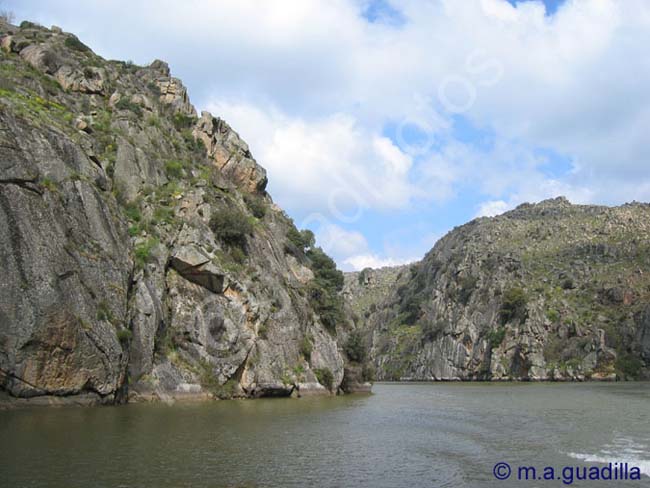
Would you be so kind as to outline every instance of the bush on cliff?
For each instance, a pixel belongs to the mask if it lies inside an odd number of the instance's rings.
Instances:
[[[345,343],[344,350],[350,360],[359,363],[363,363],[367,356],[367,352],[362,335],[359,331],[353,331],[349,336],[347,342]]]
[[[245,246],[247,235],[253,234],[253,227],[245,214],[235,208],[224,208],[214,214],[210,220],[210,227],[217,237],[227,244],[240,247],[240,248]]]
[[[328,368],[321,368],[319,369],[315,369],[314,372],[316,376],[319,383],[324,386],[329,390],[332,391],[333,388],[334,378],[332,371]]]
[[[504,293],[500,313],[501,321],[503,325],[514,320],[523,322],[527,317],[527,306],[528,300],[525,291],[517,286],[509,289]]]

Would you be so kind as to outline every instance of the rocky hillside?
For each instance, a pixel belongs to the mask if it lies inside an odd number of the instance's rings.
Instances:
[[[264,190],[268,179],[243,140],[226,122],[205,112],[198,116],[181,81],[171,76],[168,65],[159,60],[146,67],[100,58],[72,34],[25,22],[19,27],[0,22],[0,262],[0,387],[6,397],[39,398],[62,397],[111,403],[133,398],[199,395],[251,397],[336,392],[341,384],[352,390],[355,382],[344,376],[346,358],[341,342],[350,329],[340,294],[344,279],[331,260],[315,245],[310,231],[300,232]]]
[[[535,380],[646,378],[650,376],[650,206],[635,203],[616,208],[571,205],[566,199],[560,198],[533,205],[526,204],[499,217],[478,219],[454,230],[438,242],[421,262],[400,270],[372,271],[347,276],[347,296],[366,332],[365,336],[379,379],[448,380],[528,379]]]

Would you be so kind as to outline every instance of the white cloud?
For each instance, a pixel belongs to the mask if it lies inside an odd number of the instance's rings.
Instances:
[[[349,257],[343,261],[344,268],[354,271],[359,271],[365,268],[378,268],[401,265],[416,261],[418,258],[404,259],[382,258],[374,254],[362,254]]]
[[[408,180],[412,160],[388,138],[373,134],[361,126],[353,116],[339,113],[309,120],[290,116],[276,108],[254,106],[250,104],[214,100],[207,105],[209,110],[224,117],[248,142],[256,159],[265,166],[270,175],[270,190],[281,205],[291,210],[305,208],[342,220],[351,221],[361,210],[369,208],[397,208],[405,206],[416,192]]]
[[[476,217],[493,217],[500,214],[504,213],[512,208],[507,202],[500,200],[494,201],[489,201],[481,203],[479,207],[479,211],[477,212]]]
[[[190,4],[168,0],[86,2],[82,10],[76,1],[15,0],[6,3],[19,17],[58,25],[74,32],[105,56],[145,62],[162,57],[188,85],[194,102],[225,118],[248,141],[258,161],[268,169],[273,198],[292,212],[325,214],[330,221],[351,224],[368,209],[384,212],[412,208],[414,202],[431,201],[444,213],[446,204],[467,192],[484,197],[478,214],[494,213],[521,203],[564,194],[575,202],[621,203],[631,199],[650,200],[650,146],[646,141],[650,121],[650,66],[645,46],[650,45],[650,3],[645,0],[567,0],[552,17],[546,16],[541,2],[521,2],[515,8],[504,0],[403,0],[394,4],[406,21],[398,25],[384,22],[372,24],[359,15],[368,0],[266,0],[221,0],[193,0]],[[386,137],[386,126],[415,123],[429,132],[429,152],[423,153]],[[450,105],[468,107],[461,117],[492,139],[487,145],[473,135],[455,131]],[[571,161],[572,168],[552,169],[537,149],[549,149]],[[377,241],[354,255],[377,257]]]
[[[567,0],[553,17],[547,17],[541,2],[521,2],[516,9],[504,0],[481,0],[428,2],[405,0],[397,4],[406,22],[397,27],[384,23],[370,24],[359,15],[365,3],[354,0],[302,0],[298,3],[283,1],[223,0],[217,8],[211,0],[194,0],[191,6],[169,0],[87,2],[81,11],[73,0],[53,2],[33,1],[7,2],[18,14],[48,23],[56,22],[75,32],[106,55],[146,62],[155,57],[168,58],[176,72],[190,83],[194,100],[204,107],[210,100],[254,107],[265,112],[270,105],[287,118],[285,127],[257,147],[258,159],[269,168],[280,192],[294,190],[287,165],[308,187],[323,176],[319,164],[331,164],[335,172],[352,161],[354,170],[342,172],[343,177],[373,174],[372,158],[378,156],[378,166],[393,164],[394,176],[386,165],[382,177],[397,179],[396,188],[369,180],[385,197],[366,199],[369,206],[386,207],[407,206],[410,199],[400,171],[411,166],[403,154],[391,155],[377,142],[386,121],[413,118],[440,106],[439,89],[448,79],[463,80],[454,90],[476,100],[465,115],[479,126],[494,128],[497,139],[517,140],[530,147],[548,147],[572,157],[581,169],[574,177],[593,187],[593,198],[609,200],[611,179],[621,184],[648,180],[646,166],[650,153],[646,135],[650,119],[650,71],[644,46],[650,44],[650,4],[644,0]],[[301,152],[309,152],[309,164],[301,165],[297,160]],[[438,122],[428,115],[424,124],[439,128]],[[443,187],[443,198],[454,195],[453,188]],[[237,127],[241,132],[257,130],[249,125]],[[287,194],[275,192],[278,198],[292,198]],[[331,177],[320,188],[327,190]],[[266,161],[268,152],[277,159]],[[272,110],[269,121],[277,123]],[[646,190],[639,197],[650,198]],[[494,83],[497,71],[503,74]]]
[[[361,233],[354,231],[348,231],[334,224],[328,224],[317,231],[316,235],[318,244],[329,254],[340,259],[344,259],[351,255],[361,252],[367,251],[368,247],[367,241]]]

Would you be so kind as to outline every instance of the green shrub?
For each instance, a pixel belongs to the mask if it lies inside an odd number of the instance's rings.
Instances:
[[[155,238],[150,238],[145,241],[137,245],[136,246],[134,251],[136,264],[141,268],[148,262],[151,256],[151,253],[156,246],[158,245],[159,241]]]
[[[258,335],[263,339],[267,339],[268,335],[268,326],[264,324],[262,325],[260,325],[258,329]]]
[[[65,39],[64,44],[67,48],[75,50],[81,52],[86,52],[90,51],[90,48],[80,41],[75,35],[70,35]]]
[[[175,128],[180,131],[184,129],[188,129],[192,127],[196,122],[196,118],[192,116],[181,114],[183,113],[175,113],[172,118],[173,123]]]
[[[523,289],[516,287],[514,287],[507,290],[503,295],[502,303],[500,311],[500,317],[503,325],[513,320],[524,321],[527,317],[527,307],[528,299]]]
[[[55,181],[49,177],[45,177],[41,178],[38,183],[40,187],[48,190],[49,191],[53,192],[57,190],[57,185]]]
[[[503,326],[495,330],[490,330],[487,335],[487,340],[490,345],[492,349],[498,348],[503,342],[505,338],[506,334],[506,330]]]
[[[359,285],[363,285],[365,282],[367,275],[372,272],[372,268],[365,268],[363,269],[362,269],[358,276],[357,280]]]
[[[100,321],[106,321],[113,322],[113,315],[109,307],[107,302],[103,300],[97,305],[96,319]]]
[[[619,354],[616,361],[616,369],[619,373],[624,379],[634,379],[638,378],[640,372],[644,365],[643,361],[639,358],[629,353]]]
[[[344,350],[350,360],[359,363],[363,363],[367,356],[367,352],[361,332],[354,330],[349,336],[344,346]]]
[[[135,201],[127,203],[124,208],[125,213],[127,217],[130,221],[136,222],[136,223],[141,221],[142,217],[139,205],[139,203]]]
[[[560,314],[557,310],[553,309],[547,311],[546,315],[549,321],[553,323],[555,323],[559,322],[560,318]]]
[[[174,210],[167,207],[161,206],[154,209],[153,218],[156,223],[160,223],[171,224],[174,222],[175,214]]]
[[[337,332],[335,327],[345,319],[342,300],[335,292],[316,283],[312,283],[309,288],[308,293],[310,304],[315,312],[319,315],[321,321],[327,330],[333,333]]]
[[[22,21],[19,27],[22,29],[37,28],[41,27],[37,24],[29,21],[24,20],[26,21]]]
[[[561,286],[563,290],[571,290],[575,288],[575,284],[572,278],[567,278],[563,280]]]
[[[328,368],[321,368],[313,370],[319,383],[324,386],[329,390],[332,391],[333,388],[334,378],[332,371]]]
[[[230,256],[236,264],[241,265],[245,263],[246,259],[246,254],[242,249],[241,247],[231,247],[229,250],[229,254]]]
[[[237,388],[238,383],[235,379],[231,379],[227,381],[223,385],[219,385],[213,388],[213,394],[218,398],[224,400],[228,399],[232,399],[235,395]]]
[[[122,343],[127,343],[131,340],[132,336],[133,335],[131,330],[127,329],[121,329],[117,331],[117,337],[121,344]]]
[[[400,300],[399,309],[399,313],[402,323],[406,325],[414,325],[419,320],[421,313],[421,309],[422,297],[416,294],[407,294]]]
[[[162,126],[160,119],[155,115],[152,115],[147,118],[147,125],[153,127],[159,128],[159,130]]]
[[[169,179],[181,179],[184,175],[184,165],[181,161],[172,160],[165,163],[165,170],[166,174]]]
[[[314,273],[316,281],[332,292],[337,292],[343,289],[344,277],[342,272],[338,270],[334,261],[319,248],[313,248],[306,253],[310,261],[311,268]],[[308,231],[313,236],[310,231]]]
[[[247,216],[237,209],[233,208],[225,208],[215,213],[210,220],[210,227],[217,237],[227,244],[240,247],[244,247],[246,243],[246,237],[253,233],[253,227]]]
[[[119,110],[126,110],[130,111],[134,113],[138,116],[142,116],[142,110],[140,106],[132,102],[129,97],[123,97],[116,103],[115,107]]]
[[[376,377],[376,371],[374,365],[367,363],[369,364],[364,364],[363,368],[362,369],[362,377],[363,381],[367,382],[371,382],[375,381]]]
[[[314,247],[315,243],[315,237],[312,231],[307,229],[299,231],[292,225],[289,229],[287,233],[287,238],[295,247],[304,252],[306,248],[310,248]]]
[[[311,355],[313,351],[313,347],[312,338],[307,335],[303,337],[300,346],[300,351],[303,357],[308,361],[311,359]]]
[[[267,208],[263,198],[259,196],[246,194],[244,196],[244,200],[249,210],[256,218],[261,219],[266,215]]]

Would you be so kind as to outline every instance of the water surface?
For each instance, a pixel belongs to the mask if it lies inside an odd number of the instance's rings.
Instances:
[[[284,399],[212,402],[195,404],[141,404],[118,407],[33,409],[0,412],[0,486],[13,487],[329,487],[437,487],[564,486],[560,481],[538,482],[496,481],[491,473],[495,462],[507,462],[514,468],[519,465],[554,466],[600,466],[598,462],[626,461],[646,471],[641,482],[575,482],[572,486],[650,486],[650,383],[593,384],[457,384],[376,384],[373,395],[314,399]]]

